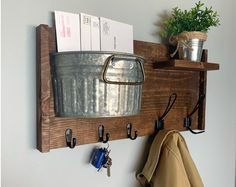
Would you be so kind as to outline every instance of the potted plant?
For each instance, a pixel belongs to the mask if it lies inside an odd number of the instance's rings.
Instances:
[[[203,43],[207,40],[207,33],[211,27],[215,27],[221,24],[220,23],[219,16],[217,12],[212,10],[212,7],[208,8],[209,7],[204,7],[204,3],[197,2],[194,7],[189,10],[181,10],[180,8],[176,7],[172,9],[171,16],[164,20],[162,29],[161,29],[160,33],[162,37],[169,38],[170,43],[176,43],[177,45],[175,52],[171,56],[173,57],[178,50],[180,60],[181,59],[186,59],[194,61],[200,61],[201,59]]]

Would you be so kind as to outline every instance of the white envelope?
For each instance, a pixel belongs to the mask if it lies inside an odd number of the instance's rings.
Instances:
[[[91,16],[91,50],[94,51],[100,51],[100,22],[99,18],[95,16]]]
[[[100,51],[100,22],[98,17],[83,13],[80,13],[81,29],[81,50],[90,51]]]
[[[80,12],[81,33],[81,50],[84,51],[90,51],[91,49],[91,16],[87,14],[81,13]]]
[[[80,22],[79,15],[77,14],[70,13],[59,11],[55,11],[55,18],[56,30],[57,48],[58,52],[69,51],[79,51],[80,49]]]
[[[105,18],[101,17],[100,20],[100,24],[101,30],[100,28],[101,36],[101,51],[112,51],[129,53],[133,53],[133,26],[131,25],[119,22]]]

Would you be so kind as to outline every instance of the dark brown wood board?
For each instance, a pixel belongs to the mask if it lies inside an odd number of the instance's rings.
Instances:
[[[93,143],[98,142],[98,125],[104,125],[106,133],[110,133],[110,140],[123,139],[127,138],[127,132],[126,127],[128,123],[132,123],[133,127],[133,131],[137,130],[139,136],[147,136],[155,133],[155,122],[163,113],[168,103],[169,97],[172,93],[177,93],[177,100],[168,114],[165,119],[165,129],[176,129],[180,131],[186,130],[183,126],[183,119],[191,112],[197,101],[200,94],[206,94],[206,71],[199,71],[188,69],[181,70],[173,68],[170,70],[160,68],[156,69],[155,64],[157,60],[165,61],[169,59],[169,50],[166,45],[139,41],[134,41],[134,53],[138,55],[142,56],[146,59],[144,67],[145,73],[145,81],[143,85],[141,112],[137,116],[123,117],[101,118],[73,118],[55,117],[54,108],[54,101],[51,82],[50,65],[50,53],[56,52],[56,44],[55,29],[45,25],[39,25],[37,28],[37,108],[37,149],[42,152],[47,152],[51,149],[66,147],[65,134],[65,130],[68,128],[72,129],[73,135],[77,140],[77,145]],[[205,100],[198,111],[194,113],[191,127],[194,129],[205,129]],[[204,61],[207,62],[207,54],[205,52]]]
[[[198,71],[206,71],[215,70],[219,70],[219,64],[214,63],[198,62],[191,62],[186,60],[182,60],[174,59],[173,60],[165,61],[161,61],[154,64],[154,66],[155,68],[173,70],[181,70]]]

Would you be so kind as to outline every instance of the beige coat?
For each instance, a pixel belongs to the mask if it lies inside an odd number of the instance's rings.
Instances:
[[[161,130],[156,136],[151,146],[148,158],[146,163],[141,173],[137,175],[138,179],[143,186],[162,187],[204,187],[201,178],[193,161],[188,150],[186,143],[183,137],[177,131],[173,130],[169,131],[165,130]]]

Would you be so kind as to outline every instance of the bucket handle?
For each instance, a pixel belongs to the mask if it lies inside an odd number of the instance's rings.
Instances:
[[[143,66],[142,62],[142,58],[137,56],[129,56],[115,55],[116,54],[109,56],[105,61],[105,62],[102,73],[102,79],[105,83],[112,84],[130,85],[140,85],[144,82],[145,78],[145,75]],[[113,61],[114,59],[131,60],[133,60],[139,64],[141,69],[142,75],[142,79],[141,81],[133,82],[121,82],[111,81],[106,78],[107,71],[108,69],[109,63]]]

